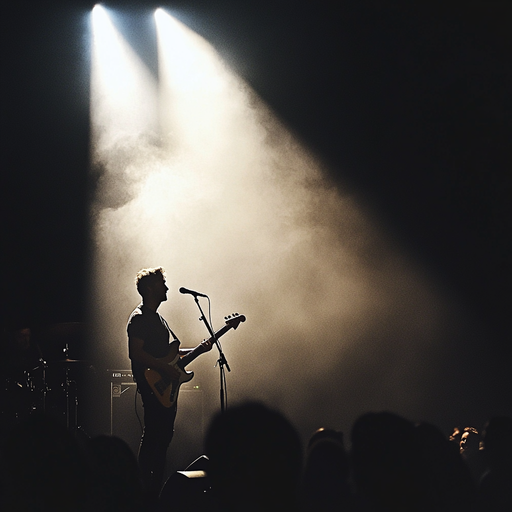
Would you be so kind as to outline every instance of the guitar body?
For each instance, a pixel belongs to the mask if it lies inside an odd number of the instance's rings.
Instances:
[[[176,402],[180,386],[184,383],[190,381],[194,375],[193,371],[187,372],[179,365],[181,359],[179,355],[179,342],[173,342],[170,347],[169,354],[160,360],[174,367],[180,374],[179,379],[173,381],[164,377],[156,370],[149,368],[145,369],[145,378],[159,401],[164,407],[169,408],[173,406]]]
[[[161,375],[156,369],[147,368],[144,373],[146,380],[159,401],[164,407],[169,408],[173,406],[177,400],[180,387],[183,383],[190,381],[193,377],[195,373],[185,371],[185,366],[191,362],[197,357],[205,351],[200,344],[190,353],[182,357],[179,354],[179,341],[173,341],[170,345],[168,354],[160,360],[174,367],[180,374],[178,379],[172,381],[167,377]],[[226,325],[214,334],[218,339],[231,329],[236,329],[240,323],[246,320],[245,315],[234,314],[226,317]]]

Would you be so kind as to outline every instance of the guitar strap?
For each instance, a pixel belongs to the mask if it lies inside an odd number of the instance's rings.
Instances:
[[[172,342],[177,341],[178,343],[182,343],[180,341],[169,326],[166,320],[160,315],[159,316],[163,323],[167,328],[171,334],[173,339]]]

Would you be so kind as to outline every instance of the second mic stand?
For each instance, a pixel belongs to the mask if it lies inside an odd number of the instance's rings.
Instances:
[[[212,328],[208,322],[201,307],[197,296],[194,296],[194,299],[198,307],[201,314],[200,321],[203,321],[210,335],[210,339],[214,342],[219,352],[219,358],[217,362],[219,366],[220,374],[220,392],[221,412],[224,413],[225,411],[225,374],[224,365],[228,371],[231,371],[222,349]]]

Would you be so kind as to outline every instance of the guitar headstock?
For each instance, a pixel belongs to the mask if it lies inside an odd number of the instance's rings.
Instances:
[[[245,322],[247,320],[246,319],[245,315],[241,315],[238,313],[232,313],[232,314],[225,317],[225,321],[226,325],[230,326],[231,328],[236,329],[241,322]]]

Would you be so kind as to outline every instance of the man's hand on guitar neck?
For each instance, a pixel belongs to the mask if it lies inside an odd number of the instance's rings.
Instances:
[[[203,340],[199,345],[194,348],[186,348],[184,349],[180,348],[179,351],[180,356],[185,356],[190,355],[193,353],[197,355],[200,354],[210,351],[212,347],[212,343],[211,340]]]
[[[200,345],[203,349],[203,352],[207,352],[211,350],[212,348],[212,343],[211,339],[207,339],[209,340],[203,340]]]
[[[198,346],[193,349],[179,349],[179,353],[181,357],[189,355],[199,350],[199,353],[204,353],[210,351],[212,348],[212,342],[209,338],[208,340],[203,340]],[[179,379],[180,373],[174,366],[166,363],[156,368],[161,374],[164,374],[172,381]]]

